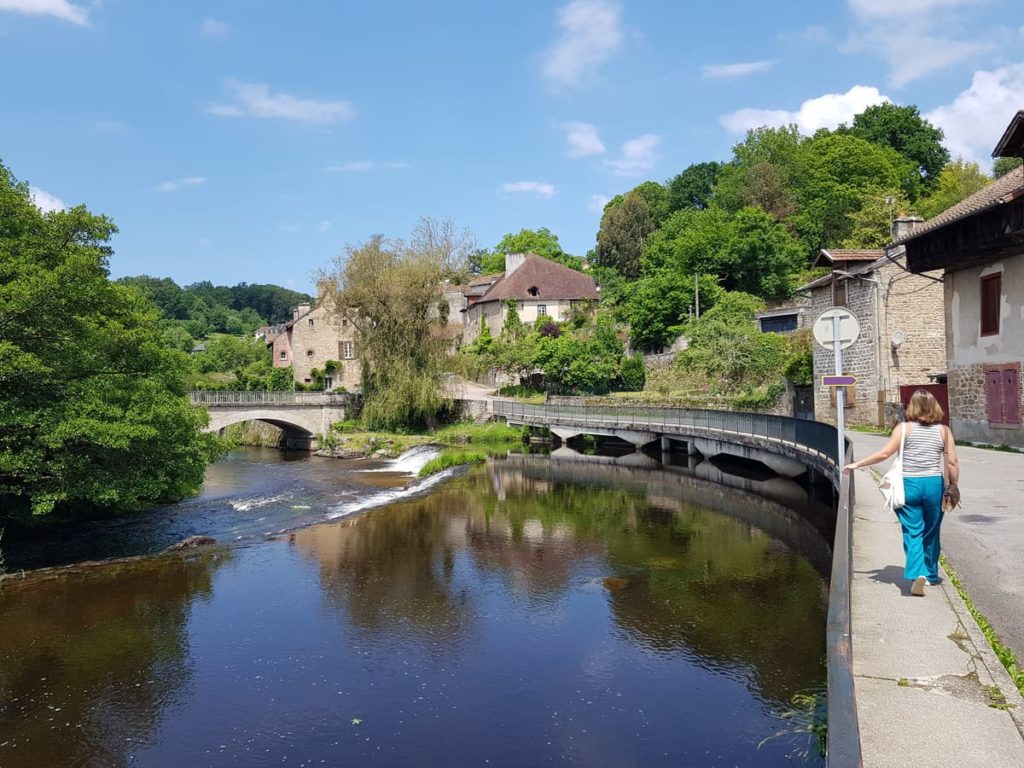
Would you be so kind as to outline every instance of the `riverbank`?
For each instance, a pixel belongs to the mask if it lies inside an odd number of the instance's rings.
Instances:
[[[423,434],[408,434],[368,431],[362,430],[358,422],[340,422],[333,425],[330,433],[324,436],[323,445],[316,455],[334,458],[354,459],[359,458],[393,459],[415,447],[423,445],[437,445],[443,449],[456,448],[464,449],[470,445],[483,451],[508,449],[523,444],[525,432],[522,428],[511,427],[502,422],[490,422],[482,424],[463,422],[447,425]]]

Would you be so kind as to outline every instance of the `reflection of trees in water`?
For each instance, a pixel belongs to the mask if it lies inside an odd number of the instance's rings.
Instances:
[[[193,598],[211,593],[213,573],[228,556],[219,550],[187,557],[164,557],[70,569],[6,582],[0,589],[0,743],[9,742],[0,751],[0,764],[7,768],[74,765],[121,766],[129,763],[129,755],[154,732],[162,713],[188,684],[190,674],[186,627]]]
[[[460,550],[469,553],[477,570],[502,577],[514,595],[548,605],[576,589],[573,576],[585,560],[605,561],[609,600],[615,620],[631,640],[659,652],[693,652],[713,667],[728,671],[738,665],[752,670],[765,697],[786,700],[795,692],[822,682],[825,620],[821,580],[805,559],[743,521],[694,506],[683,499],[623,490],[530,478],[508,467],[455,480],[437,493],[336,524],[295,532],[295,545],[318,560],[325,592],[346,609],[353,622],[364,629],[422,634],[423,639],[453,641],[465,635],[474,619],[479,585],[457,580],[453,567]]]
[[[455,642],[471,626],[473,617],[468,593],[455,584],[455,555],[464,542],[465,520],[481,512],[482,498],[453,486],[424,498],[395,504],[385,509],[334,524],[298,530],[291,538],[299,550],[318,561],[323,589],[330,599],[345,610],[354,625],[365,630],[400,632],[431,641]]]

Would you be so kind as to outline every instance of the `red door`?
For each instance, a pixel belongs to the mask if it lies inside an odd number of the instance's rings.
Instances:
[[[986,398],[988,409],[988,419],[990,423],[1004,423],[1001,392],[1001,383],[1002,371],[986,371]]]
[[[1001,376],[1001,394],[1003,423],[1020,424],[1020,409],[1018,399],[1018,371],[1014,369],[1005,369],[999,372]]]
[[[948,426],[949,422],[948,387],[945,383],[944,384],[906,385],[900,386],[900,399],[904,407],[908,405],[911,398],[916,390],[924,390],[930,392],[936,399],[943,410],[944,416],[942,423]]]

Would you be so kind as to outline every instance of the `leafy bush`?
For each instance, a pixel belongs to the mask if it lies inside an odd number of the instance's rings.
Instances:
[[[420,469],[418,477],[422,478],[441,471],[450,467],[481,463],[486,462],[487,454],[480,451],[453,449],[445,449],[441,454],[428,462]]]

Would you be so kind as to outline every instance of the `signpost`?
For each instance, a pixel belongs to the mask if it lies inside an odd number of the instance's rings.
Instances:
[[[830,307],[817,316],[813,325],[813,335],[818,344],[834,352],[835,364],[835,376],[823,376],[822,381],[823,386],[831,386],[836,388],[838,447],[837,460],[839,467],[843,466],[845,455],[845,387],[856,383],[856,377],[843,375],[842,360],[842,350],[852,345],[859,338],[860,328],[858,320],[849,310],[841,307]]]

